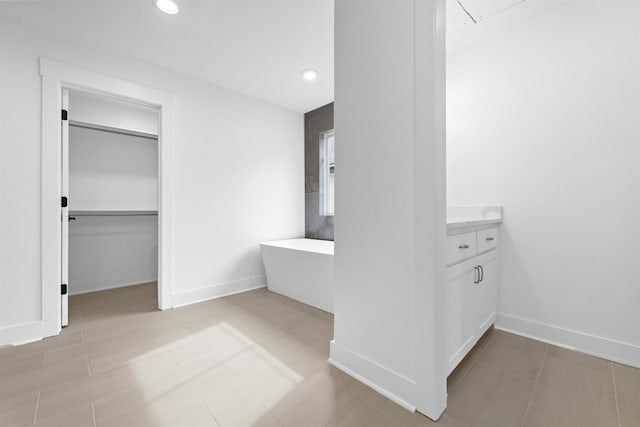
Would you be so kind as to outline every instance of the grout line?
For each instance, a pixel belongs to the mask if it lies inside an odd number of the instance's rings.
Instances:
[[[537,380],[524,377],[507,370],[490,362],[486,362],[481,360],[475,360],[474,363],[475,365],[476,363],[486,365],[486,366],[498,371],[509,375],[512,376],[517,379],[530,383],[534,383],[534,386]]]
[[[85,356],[88,370],[88,376],[89,376],[93,375],[91,373],[90,363],[89,360],[89,356]]]
[[[616,408],[618,427],[621,427],[621,417],[618,398],[617,391],[617,386],[615,376],[615,371],[613,365],[613,363],[609,362],[613,384],[614,396]]]
[[[525,412],[523,418],[521,425],[521,427],[523,427],[527,418],[536,389],[545,363],[548,355],[548,351],[551,345],[547,344],[544,356],[534,384],[534,386]]]
[[[476,363],[478,359],[474,358],[475,359],[471,360],[469,366],[462,372],[460,377],[456,382],[451,389],[452,390],[447,390],[447,394],[449,395],[455,391],[459,386],[468,373]]]
[[[221,426],[220,425],[213,414],[198,394],[197,396],[196,396],[199,402],[201,403],[205,410],[210,416],[216,424],[217,426]]]
[[[474,359],[474,361],[480,358],[480,356],[484,353],[491,343],[495,338],[497,334],[496,334],[495,330],[494,330],[491,335],[488,339],[484,346],[481,348]],[[486,331],[485,334],[487,333]]]
[[[226,360],[225,361],[218,363],[219,364],[215,366],[222,366],[222,368],[228,372],[232,377],[236,377],[237,375],[238,374],[234,374],[225,364]]]
[[[39,402],[41,393],[39,390],[38,394],[35,409],[33,419],[33,424],[36,424],[37,415],[39,407]]]
[[[456,389],[457,389],[460,384],[469,372],[479,359],[479,358],[486,350],[495,337],[495,332],[494,332],[485,344],[471,360],[469,366],[462,373],[458,380],[450,390],[446,390],[448,394],[452,393]]]
[[[167,350],[167,352],[169,355],[171,359],[177,368],[181,368],[181,367],[170,350]]]
[[[94,426],[95,427],[97,427],[97,423],[96,419],[95,410],[94,402],[91,402],[92,415]]]
[[[268,408],[263,405],[262,404],[263,409],[277,422],[279,426],[283,426],[284,425]]]

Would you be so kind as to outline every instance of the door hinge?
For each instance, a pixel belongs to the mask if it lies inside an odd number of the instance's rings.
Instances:
[[[68,111],[64,109],[61,110],[62,116],[62,121],[67,121],[68,119]]]
[[[63,208],[68,207],[68,198],[66,196],[62,196],[61,199],[61,205]]]
[[[61,295],[67,295],[67,290],[68,292],[67,288],[68,288],[67,284],[62,284],[61,287]]]

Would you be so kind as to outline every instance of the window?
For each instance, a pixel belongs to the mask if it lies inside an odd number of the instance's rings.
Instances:
[[[320,134],[320,163],[319,167],[320,183],[320,215],[329,216],[334,214],[335,186],[335,134],[334,129]]]

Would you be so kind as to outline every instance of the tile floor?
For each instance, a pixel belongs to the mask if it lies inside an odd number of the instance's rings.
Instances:
[[[414,427],[435,425],[453,427],[492,426],[625,427],[640,426],[640,370],[634,369],[499,331],[490,330],[449,378],[449,401],[447,410],[437,425],[418,413],[412,414],[326,363],[329,341],[332,336],[332,316],[263,289],[164,312],[155,311],[156,287],[151,284],[79,296],[70,298],[70,324],[60,336],[21,346],[0,349],[0,426],[188,426],[399,426]]]

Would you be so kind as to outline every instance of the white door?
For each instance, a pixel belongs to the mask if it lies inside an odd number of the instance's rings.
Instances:
[[[462,263],[447,268],[445,287],[445,348],[447,360],[447,367],[448,375],[456,367],[473,346],[475,342],[475,320],[474,299],[475,295],[474,288],[479,276],[475,257]]]
[[[69,186],[69,124],[68,117],[69,95],[69,91],[63,88],[62,95],[62,109],[61,118],[62,122],[61,131],[61,165],[62,169],[61,174],[61,193],[62,197],[61,204],[61,282],[61,326],[68,326],[68,279],[69,261],[68,257],[69,249],[69,208],[68,204]]]
[[[476,258],[480,269],[480,279],[476,285],[477,294],[476,313],[476,320],[477,336],[480,337],[496,320],[498,304],[498,269],[497,250],[492,250]]]

